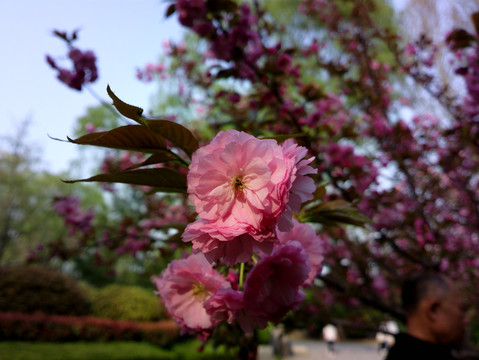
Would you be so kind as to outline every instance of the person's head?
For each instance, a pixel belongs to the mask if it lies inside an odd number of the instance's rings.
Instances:
[[[443,344],[461,344],[465,330],[465,315],[464,302],[458,286],[445,276],[434,272],[423,272],[413,276],[403,284],[402,299],[403,307],[406,313],[408,325],[408,332],[412,335],[426,341]]]

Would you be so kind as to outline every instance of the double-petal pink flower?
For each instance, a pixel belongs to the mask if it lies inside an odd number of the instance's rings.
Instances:
[[[255,327],[262,329],[266,327],[268,322],[279,322],[290,310],[295,310],[304,299],[305,293],[301,288],[308,276],[310,268],[304,248],[297,241],[291,241],[284,245],[277,246],[271,254],[264,257],[257,263],[249,273],[246,279],[243,292],[230,289],[224,289],[217,292],[205,302],[205,307],[208,314],[218,322],[227,321],[231,323],[236,320],[244,332],[251,333]]]
[[[278,231],[278,237],[280,244],[285,245],[292,241],[296,241],[299,242],[306,252],[310,266],[310,271],[308,276],[303,285],[305,287],[310,287],[313,283],[317,275],[321,271],[324,257],[322,252],[324,252],[322,239],[318,236],[313,228],[309,224],[301,223],[296,220],[292,220],[294,225],[292,229],[286,232],[282,232]]]
[[[281,146],[274,140],[261,140],[243,132],[230,129],[220,133],[207,145],[197,150],[193,155],[187,179],[189,198],[201,219],[187,227],[183,236],[183,241],[192,241],[195,250],[205,253],[211,262],[220,259],[227,264],[234,264],[250,257],[254,250],[270,251],[276,239],[275,229],[278,225],[282,231],[292,228],[292,213],[298,211],[301,203],[312,198],[315,183],[308,175],[316,172],[308,165],[313,159],[301,160],[306,154],[306,149],[288,141]]]
[[[218,324],[206,311],[204,307],[204,303],[219,290],[231,289],[231,284],[220,274],[215,270],[202,254],[195,254],[183,259],[173,260],[159,277],[152,278],[158,290],[156,294],[160,295],[168,311],[183,330],[204,333],[212,329]]]

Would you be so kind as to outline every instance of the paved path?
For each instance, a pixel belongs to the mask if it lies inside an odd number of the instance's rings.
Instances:
[[[383,360],[385,355],[377,352],[377,345],[374,341],[368,342],[341,342],[336,345],[336,353],[333,355],[326,355],[326,349],[327,347],[325,341],[305,340],[292,340],[293,354],[292,356],[283,357],[284,360],[340,360]],[[272,354],[272,348],[269,346],[260,346],[258,360],[274,360],[274,356]]]

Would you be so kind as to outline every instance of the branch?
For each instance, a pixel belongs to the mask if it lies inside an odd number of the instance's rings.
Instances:
[[[364,290],[361,294],[354,296],[364,304],[378,310],[389,314],[400,321],[405,323],[406,318],[404,312],[400,310],[398,310],[398,306],[394,306],[384,303],[380,299],[371,297],[365,294]],[[325,276],[319,275],[318,278],[331,287],[342,293],[347,294],[348,290],[346,286],[331,278]]]

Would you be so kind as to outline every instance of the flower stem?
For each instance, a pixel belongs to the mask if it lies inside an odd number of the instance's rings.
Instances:
[[[242,289],[243,287],[244,275],[244,271],[245,267],[244,263],[241,263],[240,266],[240,271],[239,288]]]

